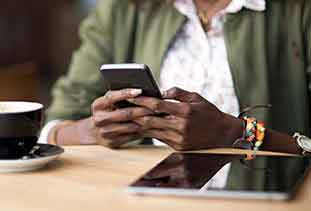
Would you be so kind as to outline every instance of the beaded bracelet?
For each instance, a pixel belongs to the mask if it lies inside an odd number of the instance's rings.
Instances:
[[[263,122],[259,122],[254,118],[248,117],[246,116],[242,118],[246,123],[245,131],[245,135],[244,140],[248,141],[246,142],[254,143],[254,146],[253,146],[255,150],[259,150],[259,148],[263,143],[263,142],[265,135],[265,125]]]
[[[249,160],[253,159],[256,157],[256,153],[260,148],[263,144],[266,129],[265,128],[265,124],[262,122],[258,122],[255,118],[244,115],[248,112],[258,108],[271,108],[271,105],[257,105],[255,106],[246,108],[240,113],[239,118],[243,120],[245,128],[244,132],[242,137],[238,139],[234,142],[233,147],[235,147],[239,144],[240,148],[246,149],[253,150],[253,155],[248,155],[246,159]]]
[[[245,135],[244,139],[248,142],[252,143],[256,138],[257,122],[258,121],[254,118],[248,117],[246,116],[242,118],[245,122],[246,124],[245,131]]]
[[[261,146],[262,146],[264,138],[265,138],[265,133],[266,131],[265,124],[261,122],[258,122],[257,124],[256,137],[256,141],[255,143],[254,150],[257,150],[258,151]]]

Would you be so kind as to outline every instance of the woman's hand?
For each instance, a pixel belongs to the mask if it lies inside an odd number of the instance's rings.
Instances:
[[[237,118],[221,112],[214,105],[210,103],[198,94],[185,91],[178,88],[172,88],[163,94],[163,99],[176,100],[180,102],[167,101],[148,97],[138,97],[129,100],[130,102],[154,111],[156,113],[164,113],[169,114],[165,117],[147,116],[138,118],[134,121],[142,127],[142,135],[145,137],[155,138],[164,142],[177,150],[194,150],[225,147],[231,147],[233,142],[238,138],[242,136],[243,130],[243,122]]]
[[[117,148],[124,144],[142,137],[141,136],[141,126],[132,120],[153,114],[151,110],[145,107],[132,107],[121,109],[116,108],[115,105],[118,102],[139,96],[143,91],[139,89],[126,89],[118,91],[110,91],[104,96],[95,100],[92,106],[92,116],[91,118],[94,131],[97,141],[97,143],[110,148]]]

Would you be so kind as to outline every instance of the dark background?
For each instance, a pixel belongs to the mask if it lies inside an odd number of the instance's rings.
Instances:
[[[95,5],[96,0],[52,0],[48,1],[36,0],[1,0],[0,13],[0,100],[23,100],[38,101],[48,106],[51,100],[50,93],[50,89],[58,76],[66,72],[73,50],[79,46],[78,27],[80,22]]]

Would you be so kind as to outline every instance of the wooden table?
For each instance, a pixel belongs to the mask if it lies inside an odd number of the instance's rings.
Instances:
[[[132,195],[126,191],[127,185],[168,155],[171,151],[165,148],[154,148],[148,147],[115,151],[98,146],[89,147],[82,146],[78,147],[66,147],[66,153],[57,161],[50,164],[46,168],[36,172],[19,174],[0,174],[0,211],[40,211],[45,210],[56,211],[106,211],[119,211],[123,210],[144,211],[162,211],[166,210],[173,211],[190,211],[188,210],[198,211],[202,210],[221,211],[243,210],[250,211],[261,210],[270,211],[287,210],[304,211],[311,210],[311,175],[308,175],[308,179],[300,190],[295,200],[288,202],[256,201],[229,200],[215,199],[194,199],[167,197],[145,197]],[[212,152],[233,152],[226,150],[215,150]]]

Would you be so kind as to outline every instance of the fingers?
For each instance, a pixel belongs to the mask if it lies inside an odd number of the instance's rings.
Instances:
[[[138,139],[141,138],[141,135],[137,133],[133,133],[135,134],[127,134],[121,135],[112,139],[103,139],[99,140],[99,144],[106,147],[114,149],[119,148],[123,145],[130,142]]]
[[[177,100],[183,102],[189,102],[187,103],[194,102],[199,102],[203,99],[199,94],[191,92],[189,92],[185,90],[175,87],[161,93],[164,99],[170,99]]]
[[[180,134],[172,130],[164,130],[156,129],[152,129],[150,130],[146,130],[142,132],[143,137],[153,138],[158,139],[171,146],[172,147],[177,150],[183,151],[188,149],[188,146],[186,146],[186,142],[184,141],[184,137]]]
[[[138,98],[128,99],[128,101],[139,106],[141,106],[149,109],[157,113],[165,113],[177,116],[186,117],[191,113],[191,105],[187,103],[173,102],[165,101],[160,99],[149,97],[136,97]]]
[[[174,117],[170,116],[166,118],[163,118],[151,116],[147,116],[140,118],[133,120],[142,127],[142,130],[153,129],[171,129],[176,131],[182,134],[185,134],[188,128],[187,123],[187,122],[184,118]]]
[[[101,97],[94,101],[92,108],[93,112],[95,111],[102,110],[106,109],[110,107],[114,104],[116,103],[130,98],[134,98],[138,96],[142,93],[142,90],[140,89],[122,89],[124,90],[113,91],[109,91],[104,95],[106,96]]]
[[[137,133],[141,130],[139,125],[135,123],[125,123],[123,124],[111,124],[109,125],[98,129],[98,134],[99,132],[100,137],[105,138],[113,138],[118,137],[125,134]]]
[[[93,117],[94,125],[98,127],[100,127],[111,123],[122,122],[127,122],[145,116],[154,114],[154,112],[149,109],[141,107],[133,107],[129,108],[120,109],[113,111],[109,112],[105,111],[98,111],[94,113],[93,112]]]

